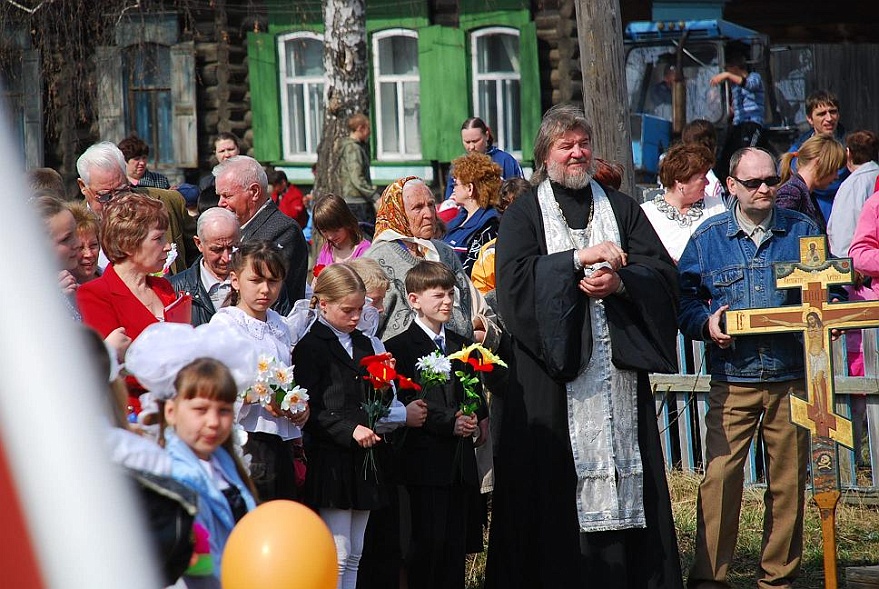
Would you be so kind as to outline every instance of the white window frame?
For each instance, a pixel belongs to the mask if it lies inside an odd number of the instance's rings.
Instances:
[[[303,93],[303,99],[305,103],[305,112],[309,113],[314,106],[311,102],[311,94],[307,88],[313,85],[319,85],[323,88],[325,81],[323,72],[320,76],[305,76],[287,77],[287,54],[286,45],[288,41],[306,38],[319,42],[323,46],[324,39],[323,35],[309,31],[298,31],[279,36],[277,40],[280,88],[282,148],[284,161],[289,161],[313,163],[317,162],[317,152],[320,135],[316,130],[308,129],[309,121],[308,115],[302,124],[306,126],[306,152],[293,152],[290,142],[289,126],[293,123],[289,109],[288,89],[290,85],[295,84],[307,87]]]
[[[379,31],[373,34],[372,39],[373,65],[372,63],[375,101],[375,107],[373,111],[374,122],[373,127],[376,137],[376,160],[395,161],[420,160],[422,156],[420,144],[418,151],[413,153],[407,153],[407,147],[404,129],[404,99],[402,90],[403,84],[413,82],[418,84],[420,93],[420,72],[414,75],[410,74],[402,75],[380,74],[379,61],[379,45],[381,41],[388,38],[401,36],[415,39],[417,44],[418,35],[417,31],[403,28],[396,28]],[[398,145],[399,151],[393,152],[384,151],[382,116],[380,106],[382,104],[381,83],[394,83],[397,88],[397,107]]]
[[[500,83],[506,81],[517,81],[521,90],[521,42],[519,28],[496,26],[483,28],[473,31],[470,35],[471,69],[472,75],[471,86],[474,115],[485,120],[486,114],[479,112],[479,81],[494,81]],[[482,37],[490,36],[499,34],[514,36],[520,41],[520,55],[518,56],[520,67],[519,73],[478,73],[479,57],[477,53],[478,39]],[[498,121],[485,121],[490,125],[495,140],[494,144],[499,148],[510,153],[518,159],[522,159],[521,145],[517,150],[510,150],[506,133],[506,127]],[[496,94],[496,108],[500,118],[504,119],[511,124],[513,117],[519,117],[519,113],[512,112],[505,105],[501,92]],[[520,135],[521,142],[521,121],[519,121]]]

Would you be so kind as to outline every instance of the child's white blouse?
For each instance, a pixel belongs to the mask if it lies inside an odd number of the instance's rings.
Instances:
[[[289,366],[291,362],[292,343],[289,331],[281,315],[269,308],[265,322],[252,317],[237,307],[225,307],[218,310],[211,320],[233,329],[236,329],[251,340],[257,353],[269,355]],[[246,404],[241,407],[238,420],[247,432],[259,432],[277,435],[285,440],[302,437],[301,430],[287,418],[273,416],[269,411],[258,404]],[[253,366],[256,374],[257,367]]]

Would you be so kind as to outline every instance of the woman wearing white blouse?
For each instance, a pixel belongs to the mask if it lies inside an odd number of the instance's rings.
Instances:
[[[666,249],[676,263],[679,259],[690,237],[702,222],[714,215],[724,212],[726,208],[721,198],[713,194],[707,194],[705,189],[708,185],[707,174],[714,164],[714,156],[708,148],[699,144],[677,144],[669,149],[660,165],[659,178],[666,192],[641,206]]]

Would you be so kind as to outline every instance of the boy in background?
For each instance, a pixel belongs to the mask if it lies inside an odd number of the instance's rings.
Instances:
[[[731,86],[731,103],[733,116],[732,125],[728,132],[723,151],[717,165],[718,176],[722,182],[728,174],[729,161],[733,153],[739,149],[747,147],[766,147],[763,130],[765,106],[764,84],[758,72],[748,72],[746,53],[747,49],[744,45],[732,44],[727,49],[725,71],[714,76],[709,82],[713,87],[727,81]]]

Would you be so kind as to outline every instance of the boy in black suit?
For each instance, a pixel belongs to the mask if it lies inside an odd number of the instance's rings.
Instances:
[[[403,479],[409,492],[411,515],[411,541],[407,557],[408,585],[411,589],[463,588],[467,535],[481,529],[478,514],[468,513],[478,500],[478,485],[474,446],[482,443],[487,435],[487,412],[483,401],[474,415],[464,415],[460,409],[465,390],[453,371],[462,370],[470,374],[470,366],[456,361],[446,384],[426,387],[422,393],[429,409],[423,428],[409,429],[401,448]],[[416,264],[407,274],[405,280],[408,302],[417,315],[406,331],[386,342],[386,347],[397,359],[396,370],[420,381],[416,365],[419,359],[439,349],[446,355],[459,351],[472,342],[443,327],[450,318],[454,299],[455,275],[443,263],[426,261]],[[400,399],[407,403],[412,399]]]

